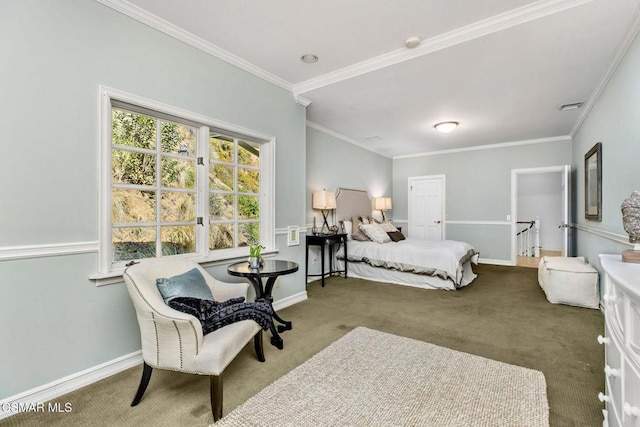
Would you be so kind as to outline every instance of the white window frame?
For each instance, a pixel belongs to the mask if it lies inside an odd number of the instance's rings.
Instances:
[[[202,157],[205,166],[196,166],[196,211],[198,217],[203,217],[203,224],[196,226],[197,244],[195,253],[175,256],[190,258],[197,262],[229,261],[238,258],[248,256],[248,247],[242,247],[209,251],[209,217],[208,210],[209,180],[208,176],[209,160],[209,135],[211,131],[249,141],[260,143],[260,243],[266,247],[265,253],[275,251],[275,137],[153,100],[104,86],[99,86],[99,151],[98,159],[99,181],[99,262],[97,274],[93,275],[91,279],[102,279],[119,276],[124,269],[124,265],[112,264],[111,161],[112,107],[131,109],[157,117],[166,116],[171,119],[186,122],[198,129],[197,144],[197,157]]]

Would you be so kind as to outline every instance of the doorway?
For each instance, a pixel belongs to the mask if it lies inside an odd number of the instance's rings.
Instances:
[[[408,177],[408,213],[409,231],[408,236],[426,240],[441,240],[445,238],[445,175],[431,175],[433,176]]]
[[[564,166],[521,169],[512,170],[512,204],[511,213],[512,235],[512,265],[537,268],[542,256],[567,256],[570,252],[569,244],[570,200],[570,166]]]

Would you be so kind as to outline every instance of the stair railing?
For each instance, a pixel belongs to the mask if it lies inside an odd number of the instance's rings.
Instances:
[[[532,221],[517,221],[517,224],[522,224],[526,226],[515,234],[517,238],[518,256],[523,256],[540,257],[540,243],[539,238],[540,222],[540,218],[536,216],[536,219]]]

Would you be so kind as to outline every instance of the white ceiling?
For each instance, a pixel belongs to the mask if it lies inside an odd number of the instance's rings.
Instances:
[[[394,157],[483,145],[555,138],[573,134],[640,25],[638,15],[640,0],[330,0],[252,0],[98,0],[291,91],[302,104],[311,101],[306,114],[311,126],[339,135],[348,141],[389,157]],[[446,136],[435,131],[433,124],[448,120],[460,121],[460,127]],[[409,36],[419,36],[423,42],[415,49],[404,48],[404,40]],[[321,58],[314,65],[301,62],[300,55],[313,52]],[[578,110],[560,111],[560,105],[582,101],[586,104]]]

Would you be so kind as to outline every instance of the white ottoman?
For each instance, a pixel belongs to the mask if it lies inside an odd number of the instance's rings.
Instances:
[[[599,288],[598,271],[586,262],[583,257],[545,257],[541,259],[538,270],[539,283],[549,302],[589,308],[598,309],[600,299]]]

